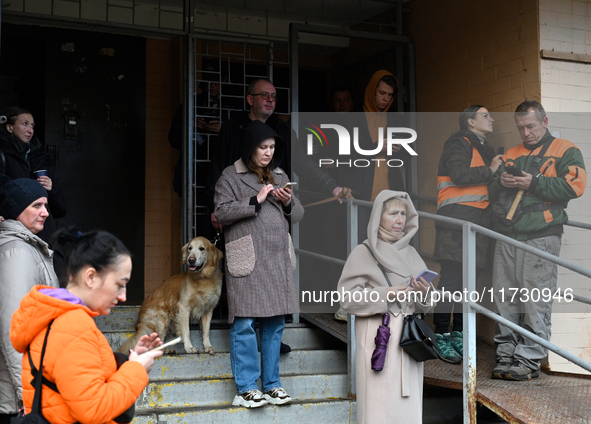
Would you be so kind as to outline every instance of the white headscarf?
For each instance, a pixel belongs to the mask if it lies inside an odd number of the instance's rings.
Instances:
[[[406,192],[401,192],[388,190],[384,190],[379,193],[374,202],[367,230],[368,238],[366,242],[371,248],[379,262],[390,271],[403,278],[413,276],[415,277],[427,268],[424,262],[416,251],[409,243],[418,230],[419,219],[418,214],[409,196]],[[404,200],[407,206],[406,224],[404,230],[404,235],[398,240],[393,243],[389,243],[377,237],[381,219],[383,204],[393,198],[400,198]]]

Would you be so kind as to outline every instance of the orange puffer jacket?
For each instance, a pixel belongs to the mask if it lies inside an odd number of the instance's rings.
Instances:
[[[12,318],[10,335],[11,341],[16,350],[24,354],[22,365],[23,402],[28,413],[33,403],[34,388],[31,384],[32,377],[28,357],[26,353],[29,343],[33,362],[38,370],[43,342],[48,324],[54,319],[49,335],[44,362],[44,376],[56,384],[60,394],[43,385],[42,398],[42,413],[52,424],[62,424],[78,422],[85,424],[95,424],[110,423],[132,405],[139,396],[148,382],[148,374],[139,362],[126,362],[117,370],[114,354],[103,334],[98,329],[93,319],[97,314],[85,306],[74,304],[39,293],[40,289],[50,288],[45,286],[37,285],[23,298],[20,308],[15,312]]]

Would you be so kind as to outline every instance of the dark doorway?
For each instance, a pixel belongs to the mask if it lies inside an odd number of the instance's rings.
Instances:
[[[0,76],[0,93],[11,93],[10,103],[16,101],[29,106],[37,124],[36,134],[52,154],[57,168],[57,179],[67,197],[68,215],[57,223],[61,226],[74,225],[82,230],[103,229],[112,232],[123,241],[133,254],[132,284],[128,286],[128,303],[141,303],[144,297],[145,169],[145,123],[146,49],[145,38],[72,30],[3,24]]]

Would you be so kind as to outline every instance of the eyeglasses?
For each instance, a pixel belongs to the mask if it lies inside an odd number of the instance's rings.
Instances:
[[[260,96],[262,100],[268,101],[267,100],[270,98],[272,102],[276,102],[277,101],[277,97],[276,93],[273,93],[271,94],[267,92],[263,92],[259,93],[251,94],[251,96]]]

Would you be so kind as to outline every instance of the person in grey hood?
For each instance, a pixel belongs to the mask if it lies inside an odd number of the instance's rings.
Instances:
[[[279,376],[279,360],[280,346],[286,315],[299,312],[293,274],[295,256],[289,235],[289,221],[295,223],[303,218],[304,209],[286,185],[290,181],[284,170],[274,165],[274,157],[281,154],[285,142],[270,127],[261,121],[255,120],[245,130],[241,150],[241,158],[225,169],[215,187],[215,217],[224,226],[226,257],[226,278],[229,310],[231,363],[237,391],[232,405],[250,408],[260,407],[268,403],[279,405],[291,402],[291,398],[281,386]],[[261,361],[257,350],[255,320],[259,321]],[[260,377],[264,394],[258,390],[257,382]]]
[[[2,175],[0,179],[0,216],[4,217],[4,221],[0,223],[0,423],[9,422],[11,417],[16,415],[22,406],[21,368],[22,355],[15,350],[11,344],[9,336],[11,316],[19,306],[21,300],[31,289],[34,285],[40,284],[58,287],[58,280],[53,269],[52,260],[53,253],[49,248],[48,244],[36,235],[42,230],[48,216],[47,205],[47,190],[38,182],[29,178],[20,178],[12,180]]]

